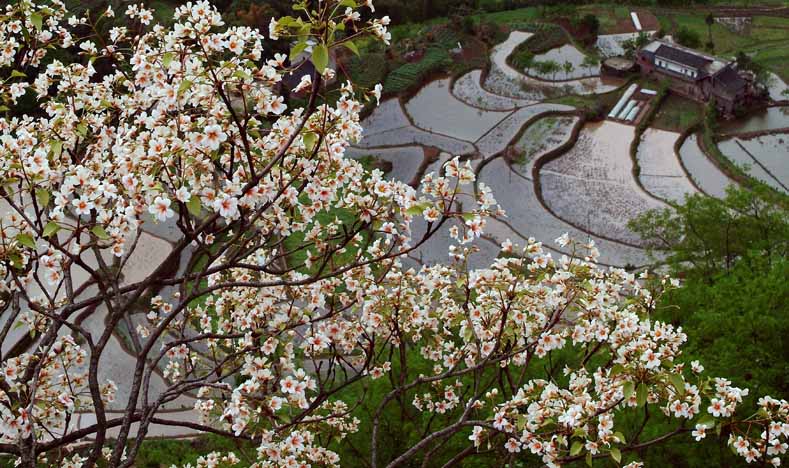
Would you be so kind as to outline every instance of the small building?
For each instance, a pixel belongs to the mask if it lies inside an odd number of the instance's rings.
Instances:
[[[718,109],[724,114],[732,114],[735,109],[747,106],[761,95],[755,88],[752,74],[737,70],[736,63],[705,54],[701,52],[662,40],[655,40],[638,51],[636,55],[636,62],[639,66],[642,74],[669,81],[671,91],[700,102],[707,102],[714,97]]]

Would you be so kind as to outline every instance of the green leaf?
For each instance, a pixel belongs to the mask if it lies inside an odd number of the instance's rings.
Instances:
[[[360,56],[360,53],[358,48],[354,42],[349,40],[344,42],[343,41],[343,45],[353,52],[356,56]]]
[[[711,414],[707,413],[702,416],[696,423],[697,426],[702,426],[708,429],[712,428],[715,424],[715,420],[713,416]]]
[[[620,374],[624,372],[625,369],[623,365],[619,364],[616,364],[611,368],[610,372],[610,376],[615,376]]]
[[[84,138],[86,136],[87,132],[87,127],[83,122],[79,122],[81,123],[77,124],[76,129],[77,133]]]
[[[312,56],[312,60],[314,65],[318,72],[322,74],[326,69],[328,65],[328,50],[325,44],[317,44],[313,49]]]
[[[540,427],[546,427],[555,424],[555,422],[553,418],[548,418],[546,419],[545,419]]]
[[[12,79],[14,77],[19,77],[26,78],[27,76],[26,74],[18,70],[12,70],[11,75]]]
[[[290,54],[289,56],[291,61],[295,60],[296,57],[304,51],[307,46],[307,45],[306,41],[300,41],[294,45],[291,49]]]
[[[305,146],[308,151],[312,151],[317,143],[318,137],[314,132],[308,132],[303,134],[302,138]]]
[[[615,437],[618,441],[618,442],[623,444],[626,443],[626,439],[624,435],[620,432],[615,432],[614,435],[614,439]]]
[[[622,462],[621,461],[621,453],[619,449],[617,448],[612,448],[610,452],[611,457],[618,463]]]
[[[61,228],[61,226],[57,223],[53,221],[49,221],[45,226],[43,230],[42,236],[45,237],[49,237],[54,234],[58,232]]]
[[[43,18],[41,14],[36,12],[35,12],[30,15],[30,20],[33,24],[36,29],[40,31],[43,29]]]
[[[91,232],[98,238],[104,240],[109,239],[109,235],[106,231],[103,226],[99,225],[95,225],[92,229],[91,227]]]
[[[416,204],[406,209],[406,213],[411,216],[416,216],[421,215],[424,210],[424,206],[417,204]]]
[[[10,109],[9,107],[4,105],[0,105],[0,112],[2,112],[9,111]]]
[[[186,204],[188,210],[190,214],[196,217],[200,216],[201,210],[201,202],[199,196],[195,195],[192,195],[189,200]]]
[[[675,388],[677,392],[680,396],[684,395],[685,391],[685,385],[684,380],[680,374],[669,374],[670,381]]]
[[[648,395],[648,389],[646,384],[640,382],[637,389],[637,403],[638,407],[642,407],[646,404]]]
[[[181,82],[178,89],[178,95],[180,95],[189,90],[193,83],[192,81],[186,79],[182,81]]]
[[[519,431],[522,431],[525,427],[527,422],[527,418],[525,415],[519,414],[517,418],[516,426]],[[471,330],[470,326],[466,329]]]
[[[169,68],[169,67],[173,60],[174,56],[173,52],[168,52],[164,54],[162,59],[162,63],[165,68]]]
[[[20,233],[16,236],[16,240],[22,245],[31,249],[35,249],[36,245],[35,241],[31,235],[24,233]]]
[[[51,194],[49,190],[41,188],[36,190],[35,193],[36,198],[41,207],[46,207],[49,203]]]
[[[570,451],[570,456],[574,456],[580,453],[583,448],[583,444],[579,441],[575,441],[572,445]]]
[[[23,266],[22,262],[22,258],[17,252],[13,252],[9,254],[9,259],[11,260],[11,264],[13,268],[18,269],[22,267]]]
[[[62,147],[63,145],[62,141],[58,140],[52,140],[50,143],[50,147],[52,151],[54,156],[59,157],[62,151]]]
[[[635,386],[633,382],[627,381],[623,386],[623,391],[624,399],[627,400],[632,396],[635,390]]]
[[[339,4],[341,6],[353,8],[355,8],[358,6],[355,0],[341,0]]]
[[[587,452],[585,459],[586,464],[590,467],[594,466],[593,465],[593,458],[591,452]]]

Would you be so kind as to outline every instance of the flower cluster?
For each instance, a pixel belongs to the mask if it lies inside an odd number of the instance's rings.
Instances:
[[[227,27],[209,1],[188,2],[176,9],[172,28],[154,24],[151,10],[136,4],[125,9],[127,23],[99,36],[97,21],[115,16],[109,9],[98,18],[68,16],[59,0],[44,6],[25,0],[6,7],[0,34],[0,65],[21,64],[34,71],[14,73],[0,92],[8,104],[34,92],[41,113],[0,118],[0,182],[4,204],[0,227],[0,304],[3,308],[3,385],[0,391],[0,437],[27,466],[44,459],[30,446],[61,448],[91,435],[87,454],[50,461],[65,466],[91,465],[101,456],[112,466],[132,463],[142,440],[162,421],[155,414],[168,403],[188,401],[198,421],[188,427],[251,440],[258,447],[256,466],[339,466],[339,456],[326,445],[360,429],[357,393],[343,391],[357,385],[393,383],[382,405],[395,400],[450,424],[402,453],[402,462],[440,437],[469,429],[472,448],[495,443],[509,453],[529,453],[551,467],[582,457],[610,456],[618,462],[633,447],[615,424],[617,413],[652,407],[688,426],[697,440],[712,431],[731,434],[730,443],[747,461],[766,460],[773,464],[787,451],[788,403],[763,397],[758,415],[740,420],[736,409],[748,392],[723,379],[710,380],[697,362],[687,372],[680,353],[687,336],[677,327],[648,318],[661,291],[676,286],[674,280],[597,266],[598,248],[561,236],[556,243],[574,255],[556,255],[533,238],[521,246],[504,241],[500,256],[484,269],[468,268],[490,216],[503,214],[487,185],[476,183],[473,165],[453,157],[414,188],[346,156],[347,149],[361,138],[360,111],[381,98],[381,86],[366,91],[342,82],[333,101],[321,99],[323,85],[334,78],[329,52],[367,33],[389,42],[388,18],[361,20],[375,10],[371,2],[322,0],[320,10],[273,20],[267,34],[248,27]],[[116,384],[100,377],[107,364],[129,370],[121,416],[78,433],[71,415],[82,410],[104,418],[115,398]],[[439,232],[448,233],[450,264],[418,265],[408,256]],[[309,91],[306,105],[282,97],[283,76],[298,69],[298,56],[311,60],[317,72],[301,77],[293,91]],[[196,462],[201,467],[238,464],[235,454],[210,453]],[[267,50],[266,40],[296,38],[290,57]],[[80,59],[68,64],[46,53],[59,48],[77,52]],[[165,253],[142,260],[141,251],[166,243]],[[382,406],[371,414],[373,454]],[[407,373],[410,358],[426,366],[415,379]],[[107,362],[114,353],[125,353],[129,362]],[[120,434],[102,447],[111,426]],[[536,378],[526,370],[545,369],[546,378]]]

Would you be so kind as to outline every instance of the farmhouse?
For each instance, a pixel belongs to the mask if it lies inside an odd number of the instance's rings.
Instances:
[[[736,70],[736,63],[701,53],[701,52],[662,40],[655,40],[638,51],[636,59],[642,74],[668,80],[672,91],[697,101],[706,102],[714,98],[719,110],[725,114],[732,114],[735,109],[747,106],[761,94],[755,89],[753,73]]]

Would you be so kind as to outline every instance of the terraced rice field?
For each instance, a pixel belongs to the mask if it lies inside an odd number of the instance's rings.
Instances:
[[[628,152],[629,144],[634,135],[634,127],[607,121],[588,125],[582,131],[574,147],[560,157],[544,165],[540,172],[542,195],[546,204],[556,215],[574,225],[599,236],[634,245],[644,245],[639,236],[627,228],[628,221],[650,209],[665,207],[663,203],[645,193],[636,183],[632,175],[633,166]]]
[[[789,193],[789,134],[775,134],[763,135],[751,138],[742,138],[736,137],[719,142],[719,148],[724,155],[747,172],[751,176],[782,192]]]
[[[728,187],[735,184],[730,178],[704,154],[699,145],[697,135],[690,135],[685,140],[679,150],[679,155],[683,166],[692,180],[701,190],[705,194],[719,198],[723,198]]]
[[[683,169],[677,156],[674,151],[674,145],[679,137],[679,133],[650,128],[645,131],[638,147],[637,160],[640,168],[639,179],[644,189],[657,198],[671,202],[681,203],[686,196],[698,193],[698,189],[692,183]]]

